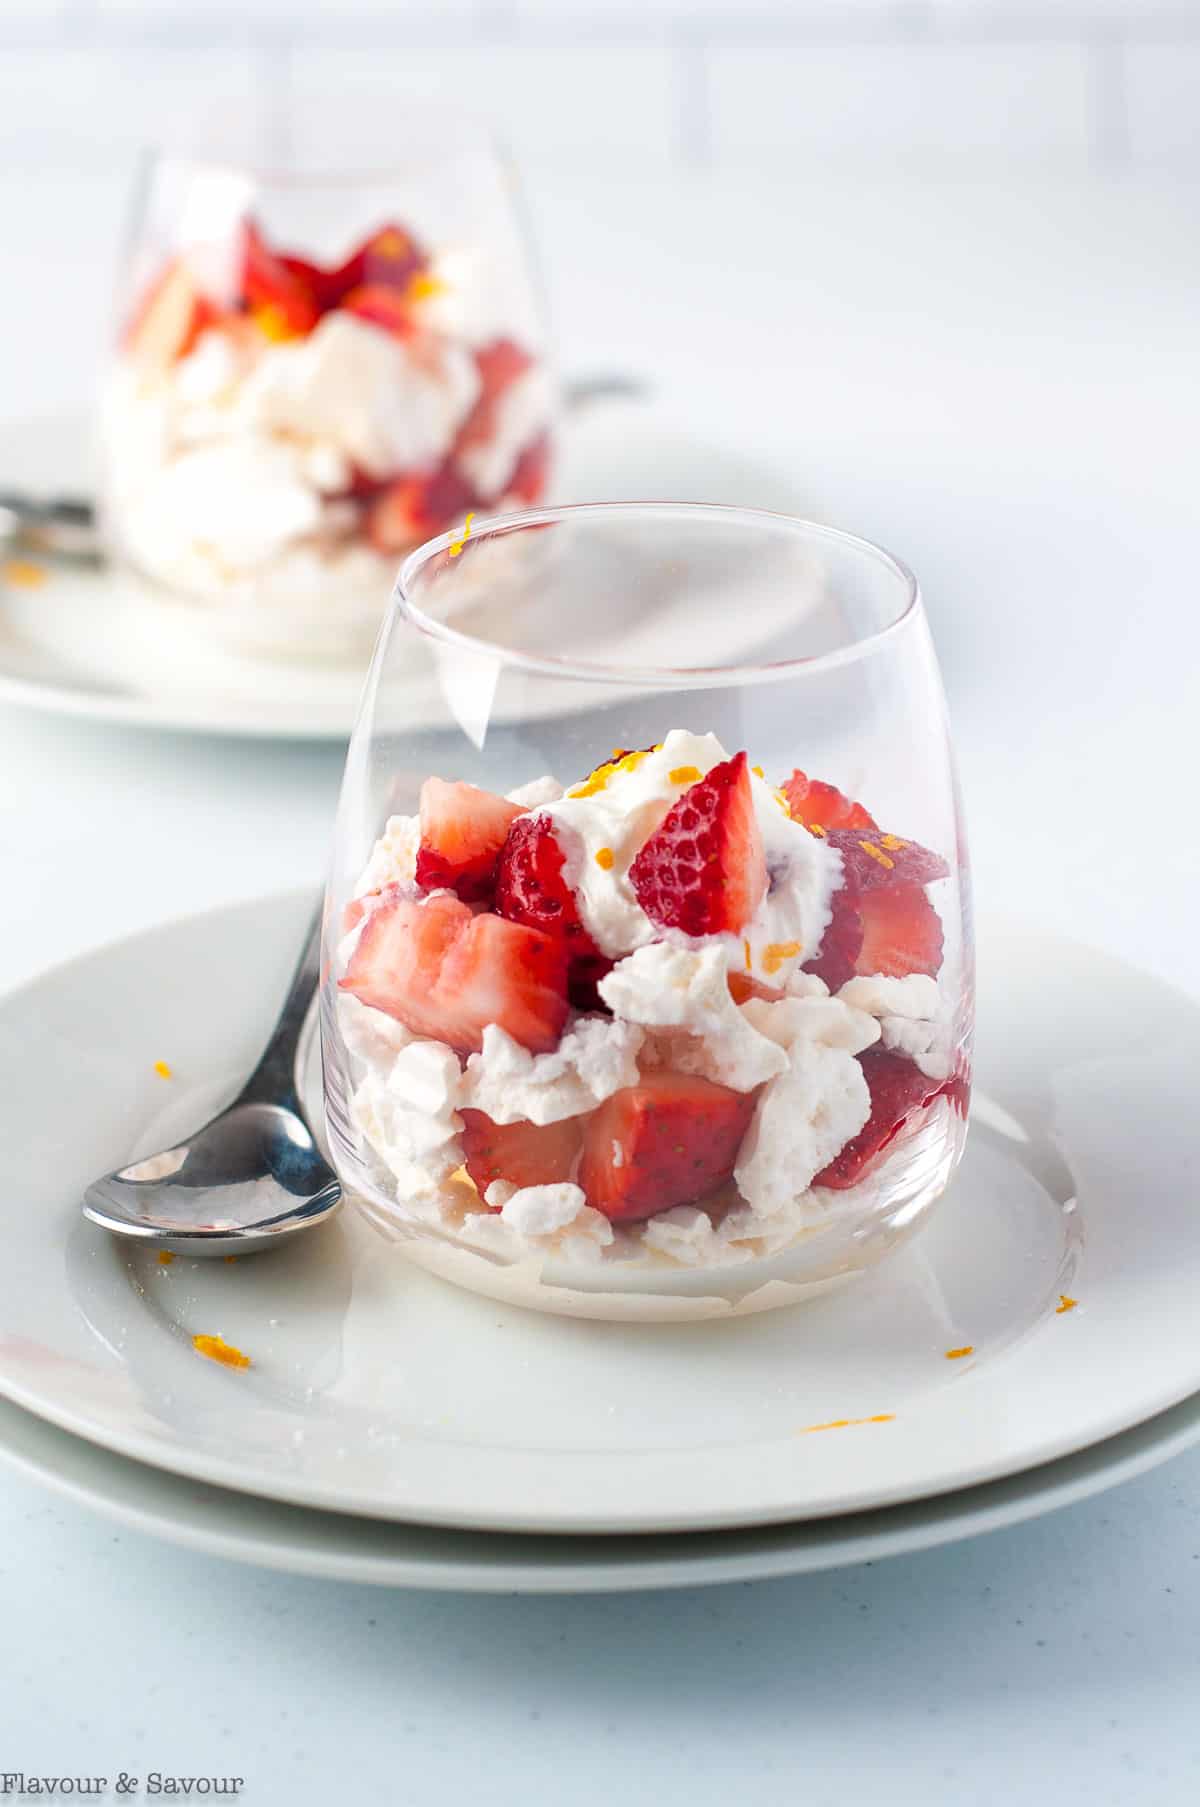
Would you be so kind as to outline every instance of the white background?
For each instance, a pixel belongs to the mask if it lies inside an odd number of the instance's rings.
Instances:
[[[133,138],[189,129],[215,110],[249,115],[279,154],[377,127],[393,78],[435,75],[494,114],[520,149],[566,365],[647,372],[673,419],[788,469],[817,512],[893,545],[922,575],[952,699],[981,904],[1019,909],[1200,991],[1196,922],[1197,582],[1200,27],[1194,5],[1110,0],[1018,8],[987,0],[601,10],[569,5],[217,7],[28,1],[0,14],[1,418],[80,407],[104,333],[108,283]],[[121,1534],[0,1471],[0,1769],[174,1769],[247,1775],[247,1803],[716,1803],[929,1803],[1189,1804],[1200,1794],[1200,1455],[1040,1525],[838,1576],[670,1597],[568,1602],[394,1597],[252,1573]],[[335,748],[241,745],[68,724],[0,710],[0,983],[171,914],[314,880],[323,863],[340,758]]]

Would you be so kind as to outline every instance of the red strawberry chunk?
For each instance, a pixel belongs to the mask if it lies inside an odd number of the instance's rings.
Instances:
[[[819,780],[811,780],[799,769],[781,787],[794,820],[808,827],[817,826],[829,829],[876,828],[874,820],[861,803],[851,800],[834,786]]]
[[[636,1085],[613,1094],[587,1121],[578,1181],[592,1206],[614,1221],[636,1221],[704,1197],[730,1177],[755,1105],[755,1094],[742,1094],[695,1076],[666,1071],[645,1074]]]
[[[847,882],[860,893],[907,884],[925,885],[948,876],[949,867],[941,856],[910,840],[906,840],[889,833],[864,833],[855,829],[828,829],[823,838],[841,853]]]
[[[377,230],[339,265],[320,272],[320,280],[317,292],[322,308],[327,309],[340,305],[346,296],[365,285],[388,288],[402,293],[408,289],[413,278],[428,267],[428,257],[416,240],[401,227],[391,224]]]
[[[240,291],[246,307],[258,319],[270,337],[304,336],[316,325],[320,310],[313,291],[298,273],[295,265],[289,267],[269,248],[254,220],[246,220],[242,225]]]
[[[564,939],[570,972],[569,988],[572,1001],[579,1009],[605,1009],[595,988],[614,963],[602,955],[580,918],[576,896],[563,874],[564,855],[549,817],[525,814],[513,822],[498,863],[494,906],[501,916]]]
[[[863,925],[857,906],[857,896],[852,887],[843,886],[834,893],[831,901],[832,917],[823,934],[817,955],[804,964],[804,970],[823,979],[831,991],[836,991],[855,974],[863,939]]]
[[[628,873],[636,896],[646,914],[659,925],[697,936],[740,930],[753,915],[767,890],[767,874],[764,846],[754,807],[749,766],[745,752],[740,752],[688,787],[635,858]]]
[[[497,862],[513,821],[521,814],[520,808],[493,794],[464,782],[450,783],[432,776],[422,787],[419,806],[421,835],[416,858],[415,881],[422,890],[449,888],[465,901],[472,902],[492,898]]]
[[[396,337],[406,339],[414,335],[415,326],[410,308],[397,290],[381,284],[363,284],[351,291],[340,303],[342,309],[374,324]]]
[[[386,893],[367,917],[340,987],[405,1024],[416,1035],[441,1040],[463,1054],[481,1050],[484,1027],[496,1023],[531,1052],[547,1052],[557,1045],[567,1017],[566,964],[560,941],[490,914],[476,914],[456,897],[439,895],[422,902]]]
[[[534,364],[534,358],[511,339],[499,339],[477,350],[475,356],[481,387],[471,411],[459,430],[452,456],[486,443],[494,437],[498,403],[504,392]]]
[[[909,1059],[894,1052],[876,1047],[866,1051],[859,1058],[871,1097],[871,1113],[862,1130],[848,1142],[830,1164],[813,1178],[813,1185],[841,1190],[855,1184],[898,1134],[910,1117],[947,1091],[954,1082],[939,1083],[923,1074]]]
[[[472,488],[448,461],[432,473],[413,473],[388,484],[369,506],[366,518],[367,537],[376,548],[385,553],[400,553],[461,521],[466,513],[476,508],[478,500]]]
[[[857,902],[863,942],[854,966],[857,973],[899,976],[921,972],[935,977],[942,965],[944,936],[940,917],[919,884],[907,884],[889,888],[883,888],[860,895]]]
[[[540,501],[546,489],[549,473],[551,454],[550,434],[542,433],[523,450],[505,487],[505,492],[513,495],[530,507]]]
[[[473,1109],[462,1111],[464,1156],[467,1170],[481,1196],[494,1181],[504,1180],[519,1188],[571,1181],[581,1144],[581,1119],[569,1118],[542,1126],[523,1120],[507,1125],[496,1124],[487,1114]]]
[[[741,1004],[752,998],[767,1001],[777,1001],[786,995],[782,990],[769,986],[748,972],[733,968],[728,975],[727,983],[730,994],[736,1004]]]
[[[138,304],[125,330],[122,347],[147,371],[160,374],[192,350],[201,333],[222,320],[222,311],[200,291],[192,275],[182,260],[173,260],[154,282]]]

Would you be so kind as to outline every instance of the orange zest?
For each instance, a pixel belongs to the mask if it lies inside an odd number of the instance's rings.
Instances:
[[[1056,1315],[1061,1315],[1076,1308],[1078,1304],[1077,1300],[1065,1294],[1059,1293],[1060,1302],[1056,1309]]]
[[[802,944],[797,941],[782,943],[772,943],[767,946],[763,954],[763,969],[769,975],[774,975],[786,961],[799,955],[802,951]]]
[[[804,1435],[822,1431],[893,1422],[896,1415],[892,1413],[883,1413],[859,1418],[841,1419],[819,1423],[803,1427],[798,1434]]]
[[[154,1063],[154,1072],[161,1078],[165,1080],[170,1079],[174,1076],[169,1064],[163,1060],[159,1060]]]
[[[165,1249],[158,1251],[157,1261],[160,1266],[168,1266],[174,1262],[175,1256],[173,1252]]]
[[[197,1353],[206,1358],[225,1366],[237,1369],[248,1369],[251,1365],[250,1358],[234,1346],[227,1344],[221,1336],[195,1335],[192,1340],[193,1346]]]
[[[605,870],[611,870],[614,864],[615,857],[611,848],[605,846],[598,849],[594,857],[596,864]]]
[[[44,585],[48,580],[48,572],[44,567],[31,561],[17,559],[6,562],[2,568],[3,579],[10,585],[19,588],[35,589]]]
[[[675,767],[668,775],[671,784],[688,785],[699,781],[702,775],[697,767],[693,765]]]
[[[969,1356],[975,1352],[973,1345],[967,1345],[945,1351],[945,1359],[950,1360],[958,1360]]]
[[[861,850],[887,870],[894,869],[895,862],[877,846],[872,841],[860,840],[858,844]]]
[[[474,511],[467,513],[462,532],[459,538],[451,543],[448,549],[450,557],[456,557],[460,555],[471,532],[471,524],[474,518]]]

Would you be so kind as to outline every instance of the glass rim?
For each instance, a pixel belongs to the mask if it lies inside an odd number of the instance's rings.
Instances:
[[[146,139],[140,146],[139,161],[144,177],[169,167],[200,173],[237,176],[258,186],[279,189],[337,189],[347,187],[370,188],[410,181],[414,171],[452,164],[465,156],[484,154],[503,168],[512,164],[508,147],[502,136],[463,106],[451,114],[452,141],[448,148],[413,148],[409,154],[395,153],[385,161],[364,160],[335,166],[276,160],[268,153],[242,156],[216,148]],[[444,122],[447,113],[431,98],[411,104],[408,116],[424,111]]]
[[[456,629],[428,614],[413,601],[412,582],[435,557],[464,539],[463,528],[450,529],[412,550],[401,566],[392,593],[392,606],[426,638],[523,670],[549,676],[612,684],[667,688],[698,684],[725,686],[741,682],[767,682],[834,669],[869,656],[922,612],[922,597],[917,577],[903,561],[876,543],[845,530],[776,511],[721,504],[639,501],[567,504],[471,518],[469,538],[472,542],[572,519],[674,515],[695,520],[738,518],[742,522],[794,529],[799,536],[832,544],[889,570],[902,584],[906,600],[894,617],[884,625],[825,652],[777,660],[700,666],[651,666],[587,660],[525,652]]]

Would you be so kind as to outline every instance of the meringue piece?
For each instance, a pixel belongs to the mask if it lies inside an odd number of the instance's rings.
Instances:
[[[469,1057],[462,1087],[463,1105],[484,1112],[496,1123],[509,1124],[523,1119],[541,1125],[589,1112],[618,1090],[637,1083],[637,1057],[644,1040],[644,1030],[635,1023],[598,1016],[580,1016],[568,1027],[556,1051],[533,1055],[497,1024],[484,1028],[482,1051]]]
[[[850,1052],[818,1041],[798,1040],[792,1045],[789,1069],[769,1082],[759,1100],[735,1168],[735,1179],[741,1195],[754,1210],[769,1216],[782,1211],[808,1189],[814,1178],[868,1122],[871,1098],[860,1064]]]
[[[777,1043],[760,1034],[730,996],[724,950],[715,944],[692,949],[658,943],[641,948],[621,961],[599,983],[597,990],[616,1016],[657,1030],[682,1031],[665,1038],[656,1035],[650,1063],[702,1076],[741,1092],[749,1091],[787,1068],[787,1055]]]

